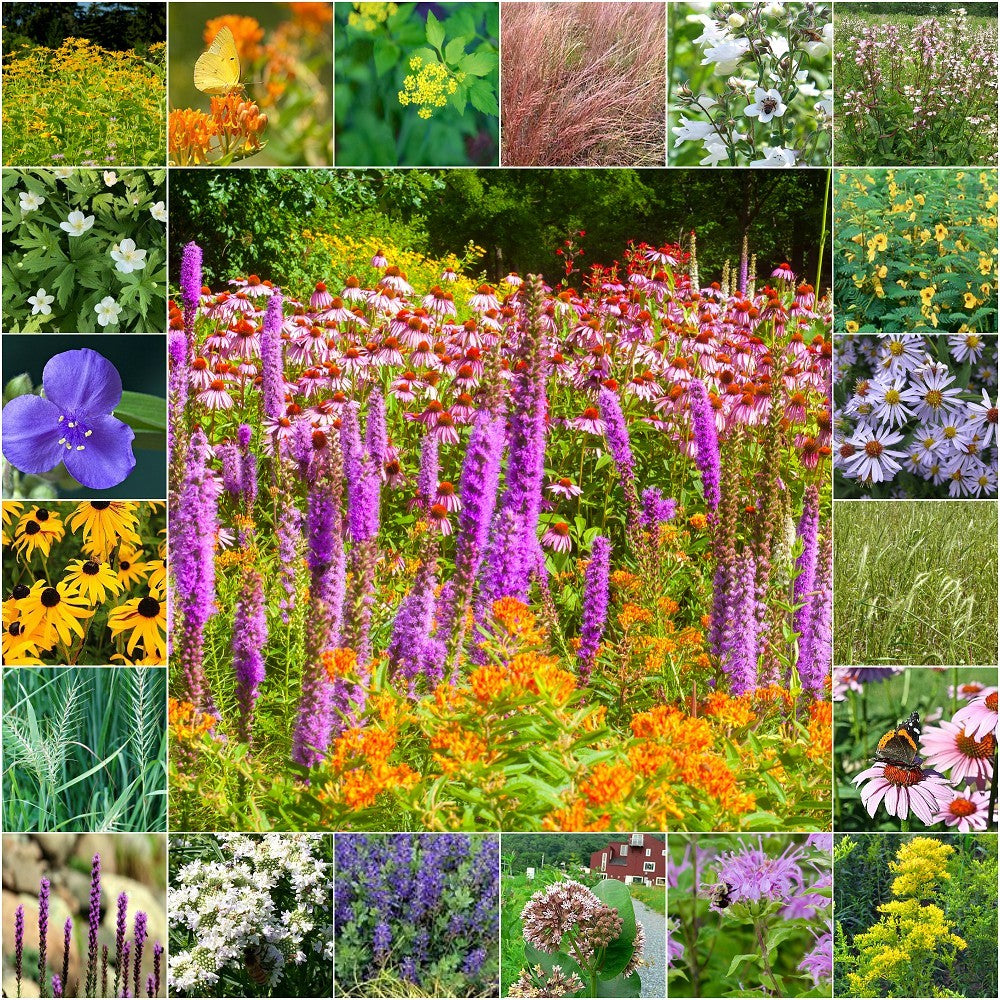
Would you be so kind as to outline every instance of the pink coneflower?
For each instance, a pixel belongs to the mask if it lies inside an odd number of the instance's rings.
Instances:
[[[963,833],[985,830],[987,826],[989,797],[988,793],[968,789],[954,792],[950,800],[941,799],[939,812],[934,816],[934,822],[944,822],[949,827],[956,827],[958,832]]]
[[[603,436],[605,427],[603,419],[601,418],[599,409],[594,407],[589,407],[584,410],[583,414],[579,417],[571,419],[568,423],[576,429],[589,433]]]
[[[484,284],[478,287],[477,292],[470,297],[469,302],[469,308],[476,312],[485,312],[494,309],[499,309],[499,302],[495,291],[490,285]]]
[[[457,311],[452,293],[443,289],[436,284],[423,299],[420,305],[431,314],[440,318],[457,315]]]
[[[892,479],[901,466],[895,459],[905,458],[905,452],[893,450],[889,447],[902,441],[904,435],[892,433],[890,429],[861,424],[847,441],[856,451],[845,464],[845,473],[865,483],[878,483]]]
[[[414,372],[406,372],[390,387],[389,394],[404,402],[414,402],[418,397],[414,387],[418,377]]]
[[[346,301],[363,301],[368,298],[368,293],[363,289],[359,280],[355,275],[349,275],[346,280],[344,288],[341,294],[342,299]]]
[[[948,696],[951,698],[959,698],[970,702],[982,697],[987,690],[987,685],[980,681],[972,679],[964,682],[958,685],[949,685],[948,690]]]
[[[211,410],[233,408],[234,402],[227,389],[227,383],[225,379],[217,378],[212,380],[208,387],[197,395],[198,400]]]
[[[952,723],[963,727],[968,738],[979,740],[992,733],[995,738],[998,734],[998,689],[994,687],[984,690],[980,696],[970,704],[959,709],[952,718]]]
[[[451,283],[455,282],[459,278],[457,273],[451,266],[446,266],[442,272],[440,279],[442,282]]]
[[[549,528],[542,537],[541,544],[545,547],[557,552],[566,552],[570,551],[572,544],[569,534],[570,530],[569,525],[564,522],[555,522]]]
[[[309,304],[311,310],[318,311],[326,309],[333,303],[333,298],[324,282],[320,281],[316,283],[313,293],[310,296]]]
[[[444,411],[439,414],[436,422],[429,433],[434,435],[439,443],[453,444],[457,444],[460,439],[452,416],[448,411]]]
[[[906,768],[891,764],[879,762],[854,777],[853,783],[860,786],[861,799],[870,816],[874,817],[878,805],[883,802],[889,815],[905,820],[912,811],[928,827],[935,822],[933,817],[941,809],[941,803],[953,794],[950,785],[944,778],[924,771],[918,767]]]
[[[452,532],[452,528],[450,523],[447,509],[442,504],[435,504],[430,507],[427,516],[429,521],[433,527],[440,531],[443,536],[449,536]]]
[[[578,496],[582,493],[581,487],[577,486],[568,478],[562,478],[549,484],[546,489],[550,492],[568,499]]]
[[[921,746],[925,753],[927,764],[936,769],[949,772],[953,782],[967,779],[982,784],[992,774],[992,760],[996,747],[996,738],[989,732],[979,740],[967,735],[963,726],[954,722],[942,721],[939,725],[922,731]]]
[[[374,268],[384,268],[388,266],[388,262],[382,249],[378,249],[371,260],[371,266]]]
[[[368,295],[368,302],[372,309],[386,316],[393,316],[400,311],[404,303],[400,299],[398,294],[392,287],[381,287]]]
[[[379,286],[392,289],[397,292],[403,295],[411,295],[414,291],[413,287],[409,284],[404,273],[397,266],[391,266],[385,269],[384,275],[379,281]]]
[[[457,512],[462,509],[462,503],[456,492],[454,485],[450,482],[446,481],[440,481],[436,493],[435,499],[436,503],[442,505],[450,513]]]
[[[523,280],[520,276],[513,272],[506,275],[502,280],[502,282],[517,289],[523,284]]]
[[[429,343],[425,340],[421,340],[410,354],[409,361],[410,365],[415,368],[425,367],[427,368],[436,369],[440,367],[440,359],[431,348]]]
[[[795,282],[795,274],[787,263],[782,263],[772,271],[771,277],[782,279],[790,283]]]

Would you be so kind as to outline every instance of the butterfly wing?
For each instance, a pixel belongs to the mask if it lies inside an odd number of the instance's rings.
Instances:
[[[240,85],[241,68],[234,37],[229,27],[222,27],[207,50],[197,60],[194,69],[194,82],[197,89],[212,96],[224,96],[230,93]]]

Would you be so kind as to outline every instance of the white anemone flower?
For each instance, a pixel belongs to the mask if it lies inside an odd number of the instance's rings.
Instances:
[[[71,211],[66,221],[60,223],[60,228],[67,232],[71,236],[79,236],[93,227],[95,219],[94,215],[86,216],[79,210]]]
[[[45,198],[31,191],[19,192],[19,206],[23,214],[36,210],[42,206],[45,202]]]
[[[135,242],[128,237],[110,251],[110,255],[116,262],[116,268],[120,273],[127,274],[137,270],[142,270],[146,264],[146,250],[136,248]]]
[[[97,321],[100,326],[105,327],[109,325],[117,323],[118,318],[123,310],[113,297],[109,295],[104,297],[94,308],[97,315]]]
[[[52,314],[51,303],[55,301],[55,297],[47,294],[45,288],[39,288],[34,296],[29,296],[27,300],[32,306],[32,315],[40,314],[44,316]]]

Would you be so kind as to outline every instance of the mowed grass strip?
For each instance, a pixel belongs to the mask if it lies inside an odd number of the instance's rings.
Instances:
[[[997,505],[994,501],[859,501],[837,503],[834,518],[834,663],[839,664],[990,665],[997,661],[998,618]]]

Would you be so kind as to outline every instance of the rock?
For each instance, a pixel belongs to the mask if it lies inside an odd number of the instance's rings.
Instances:
[[[51,833],[37,833],[32,835],[32,838],[39,847],[45,858],[52,867],[61,867],[73,851],[79,836],[75,834]]]
[[[3,836],[3,858],[2,877],[3,889],[18,893],[37,893],[40,880],[45,872],[39,845],[23,835],[8,835]]]

